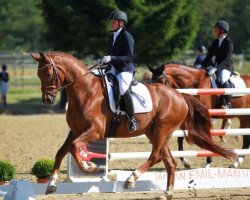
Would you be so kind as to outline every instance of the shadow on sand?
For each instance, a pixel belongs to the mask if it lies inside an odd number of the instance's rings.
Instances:
[[[42,114],[61,113],[65,113],[65,109],[64,108],[60,108],[59,104],[54,104],[56,105],[49,107],[50,106],[46,106],[42,103],[41,98],[32,98],[28,100],[21,100],[16,103],[11,103],[7,104],[7,108],[6,109],[2,109],[4,108],[0,106],[0,114],[15,115],[25,115]]]

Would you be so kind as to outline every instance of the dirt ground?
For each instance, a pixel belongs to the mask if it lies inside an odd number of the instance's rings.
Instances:
[[[31,169],[33,165],[41,157],[54,158],[57,151],[63,143],[66,137],[68,130],[64,114],[21,115],[4,115],[4,114],[0,116],[0,160],[8,160],[15,165],[17,170],[16,179],[23,179],[36,182],[36,178],[31,175]],[[186,190],[176,190],[174,199],[188,200],[192,199],[221,200],[250,200],[250,192],[249,188],[239,188],[235,189],[223,189],[197,190],[195,194],[193,192]],[[161,194],[162,190],[157,192],[123,193],[110,193],[63,195],[41,195],[37,196],[37,200],[53,200],[57,199],[64,200],[68,199],[76,200],[80,199],[91,200],[95,199],[98,200],[120,200],[125,199],[129,200],[144,199],[153,199]],[[122,139],[112,140],[109,147],[111,152],[126,152],[129,147],[129,151],[151,151],[151,146],[146,139],[131,139]],[[109,169],[118,169],[133,170],[143,163],[143,160],[136,160],[132,161],[115,161],[109,162]],[[223,158],[217,157],[213,159],[212,167],[227,167],[233,163]],[[226,137],[227,142],[226,147],[235,148],[241,148],[242,144],[242,139],[238,142],[231,136]],[[192,168],[199,168],[204,164],[205,158],[190,158]],[[62,181],[66,178],[67,172],[67,159],[65,158],[61,167],[60,181]],[[171,138],[170,145],[171,150],[177,150],[177,145],[176,138]],[[250,164],[249,157],[247,157],[241,168],[250,169]],[[164,171],[163,164],[159,164],[151,170]],[[190,146],[186,142],[184,148],[189,150],[198,149],[196,146]],[[178,159],[178,170],[183,170],[184,168]],[[233,124],[237,127],[237,121],[235,120]],[[218,141],[218,137],[214,139]]]

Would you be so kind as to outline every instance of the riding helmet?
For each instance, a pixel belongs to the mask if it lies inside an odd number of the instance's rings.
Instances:
[[[227,22],[222,20],[218,21],[217,21],[215,25],[215,27],[217,27],[224,30],[225,32],[229,32],[229,26]]]
[[[197,49],[197,51],[204,53],[208,52],[207,51],[206,47],[202,45],[199,45]]]
[[[118,10],[111,12],[109,16],[108,15],[108,20],[122,20],[126,23],[128,23],[128,18],[126,13],[122,11]]]

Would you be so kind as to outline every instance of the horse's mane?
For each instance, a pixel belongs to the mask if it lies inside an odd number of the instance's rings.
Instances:
[[[165,62],[163,66],[163,70],[167,70],[168,74],[173,74],[178,76],[179,75],[183,76],[184,74],[191,73],[193,74],[199,70],[195,68],[194,68],[190,65],[184,64],[186,63],[174,62]]]
[[[184,88],[193,86],[194,83],[196,83],[200,75],[200,70],[195,68],[193,68],[189,65],[183,64],[184,63],[170,62],[166,62],[162,68],[162,71],[166,72],[164,73],[172,77],[173,82],[175,83],[175,87]]]
[[[57,56],[61,57],[65,59],[71,60],[81,66],[87,67],[88,65],[81,60],[79,58],[75,57],[72,55],[68,53],[59,51],[52,51],[47,54],[54,57]]]
[[[173,61],[167,61],[165,62],[161,65],[165,65],[164,66],[169,64],[173,64],[180,65],[192,68],[194,66],[190,65],[189,65],[183,62]]]

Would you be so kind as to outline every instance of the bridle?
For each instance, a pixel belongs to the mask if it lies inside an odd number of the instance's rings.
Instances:
[[[154,77],[153,75],[152,80],[152,82],[156,82],[161,79],[163,78],[163,83],[164,85],[168,85],[169,87],[170,84],[168,79],[164,71],[163,71],[161,75]]]
[[[47,67],[52,67],[53,70],[51,79],[53,79],[53,83],[55,83],[54,85],[42,86],[41,89],[43,93],[50,95],[54,97],[56,97],[56,96],[55,92],[53,92],[54,90],[58,92],[60,92],[67,87],[72,84],[74,84],[82,78],[92,72],[90,71],[86,72],[81,78],[74,80],[72,80],[68,83],[64,85],[63,86],[63,82],[59,74],[59,70],[57,66],[55,64],[51,58],[50,61],[50,62],[43,67],[38,68],[38,70],[43,70],[49,68]],[[64,74],[66,76],[64,71],[61,69],[60,69]],[[91,69],[97,66],[97,65],[94,66],[90,68]]]

